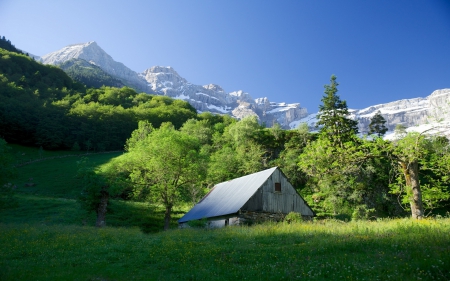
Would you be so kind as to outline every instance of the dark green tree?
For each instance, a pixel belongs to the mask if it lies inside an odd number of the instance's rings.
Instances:
[[[330,80],[330,84],[324,86],[325,90],[325,94],[321,100],[323,104],[319,106],[318,120],[317,125],[321,126],[320,131],[321,133],[326,135],[334,145],[338,145],[342,148],[344,143],[352,138],[352,136],[358,133],[357,122],[348,118],[349,113],[346,101],[340,99],[339,95],[337,95],[338,90],[337,88],[338,84],[336,76],[332,75]]]
[[[386,121],[379,111],[372,117],[370,124],[369,125],[369,135],[375,134],[379,137],[384,136],[388,129],[384,124],[386,123]]]

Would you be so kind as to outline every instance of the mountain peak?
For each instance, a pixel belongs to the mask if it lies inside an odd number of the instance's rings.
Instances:
[[[42,60],[44,64],[49,64],[58,65],[64,62],[74,58],[79,59],[83,59],[87,61],[91,61],[92,56],[99,56],[106,57],[111,60],[113,59],[105,52],[99,47],[95,41],[89,41],[91,42],[84,43],[72,44],[65,47],[57,51],[42,56]]]

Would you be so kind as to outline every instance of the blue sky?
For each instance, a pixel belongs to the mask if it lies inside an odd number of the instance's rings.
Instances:
[[[450,1],[398,0],[319,1],[293,0],[262,1],[258,0],[180,0],[148,1],[82,0],[73,1],[56,0],[28,1],[24,0],[0,0],[0,36],[5,36],[17,47],[36,55],[44,55],[70,44],[94,41],[117,61],[138,72],[155,65],[170,66],[191,83],[202,85],[213,83],[220,85],[229,92],[241,89],[251,94],[253,98],[266,97],[275,102],[299,103],[311,113],[316,112],[323,96],[323,85],[328,83],[331,75],[335,74],[340,84],[338,93],[350,108],[360,108],[401,99],[427,96],[436,89],[450,88]]]

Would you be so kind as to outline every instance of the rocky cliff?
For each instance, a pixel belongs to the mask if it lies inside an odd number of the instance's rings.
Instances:
[[[450,121],[450,89],[443,89],[435,91],[426,98],[417,98],[407,99],[371,106],[360,110],[350,109],[351,114],[349,117],[358,121],[358,128],[360,133],[367,134],[369,125],[373,116],[379,111],[386,121],[385,125],[389,130],[388,135],[392,133],[397,125],[400,124],[408,128],[409,131],[418,131],[420,132],[433,127],[442,128],[445,132],[450,131],[449,127]],[[289,126],[293,128],[297,127],[301,122],[307,122],[311,130],[317,130],[316,125],[316,113],[308,116],[302,119],[292,122]]]
[[[228,93],[218,85],[210,84],[202,86],[191,84],[183,78],[171,67],[166,67],[156,66],[146,70],[141,74],[148,83],[148,85],[154,92],[190,102],[198,111],[202,112],[207,111],[222,114],[229,114],[240,119],[247,116],[253,115],[258,117],[260,121],[270,127],[275,121],[285,128],[289,128],[289,124],[294,121],[307,116],[307,109],[301,108],[299,103],[294,104],[278,103],[271,102],[266,98],[253,99],[250,94],[241,90]]]

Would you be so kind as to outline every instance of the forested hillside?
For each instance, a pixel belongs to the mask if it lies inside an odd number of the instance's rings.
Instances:
[[[23,52],[16,48],[11,42],[11,41],[6,39],[5,36],[2,36],[0,39],[0,48],[9,51],[21,54],[23,54]]]
[[[123,149],[126,140],[137,126],[138,120],[147,120],[157,127],[163,122],[170,121],[178,128],[187,120],[196,116],[196,111],[186,102],[155,95],[139,94],[130,88],[124,87],[120,89],[111,87],[88,88],[80,83],[75,82],[62,70],[58,67],[43,65],[24,55],[0,49],[0,134],[7,142],[35,146],[41,146],[45,149],[77,149],[101,151]]]
[[[111,76],[105,72],[99,67],[84,60],[80,59],[72,59],[59,65],[58,66],[66,72],[68,76],[72,78],[72,79],[85,85],[88,87],[99,88],[103,86],[108,86],[121,88],[126,85],[119,80]]]

